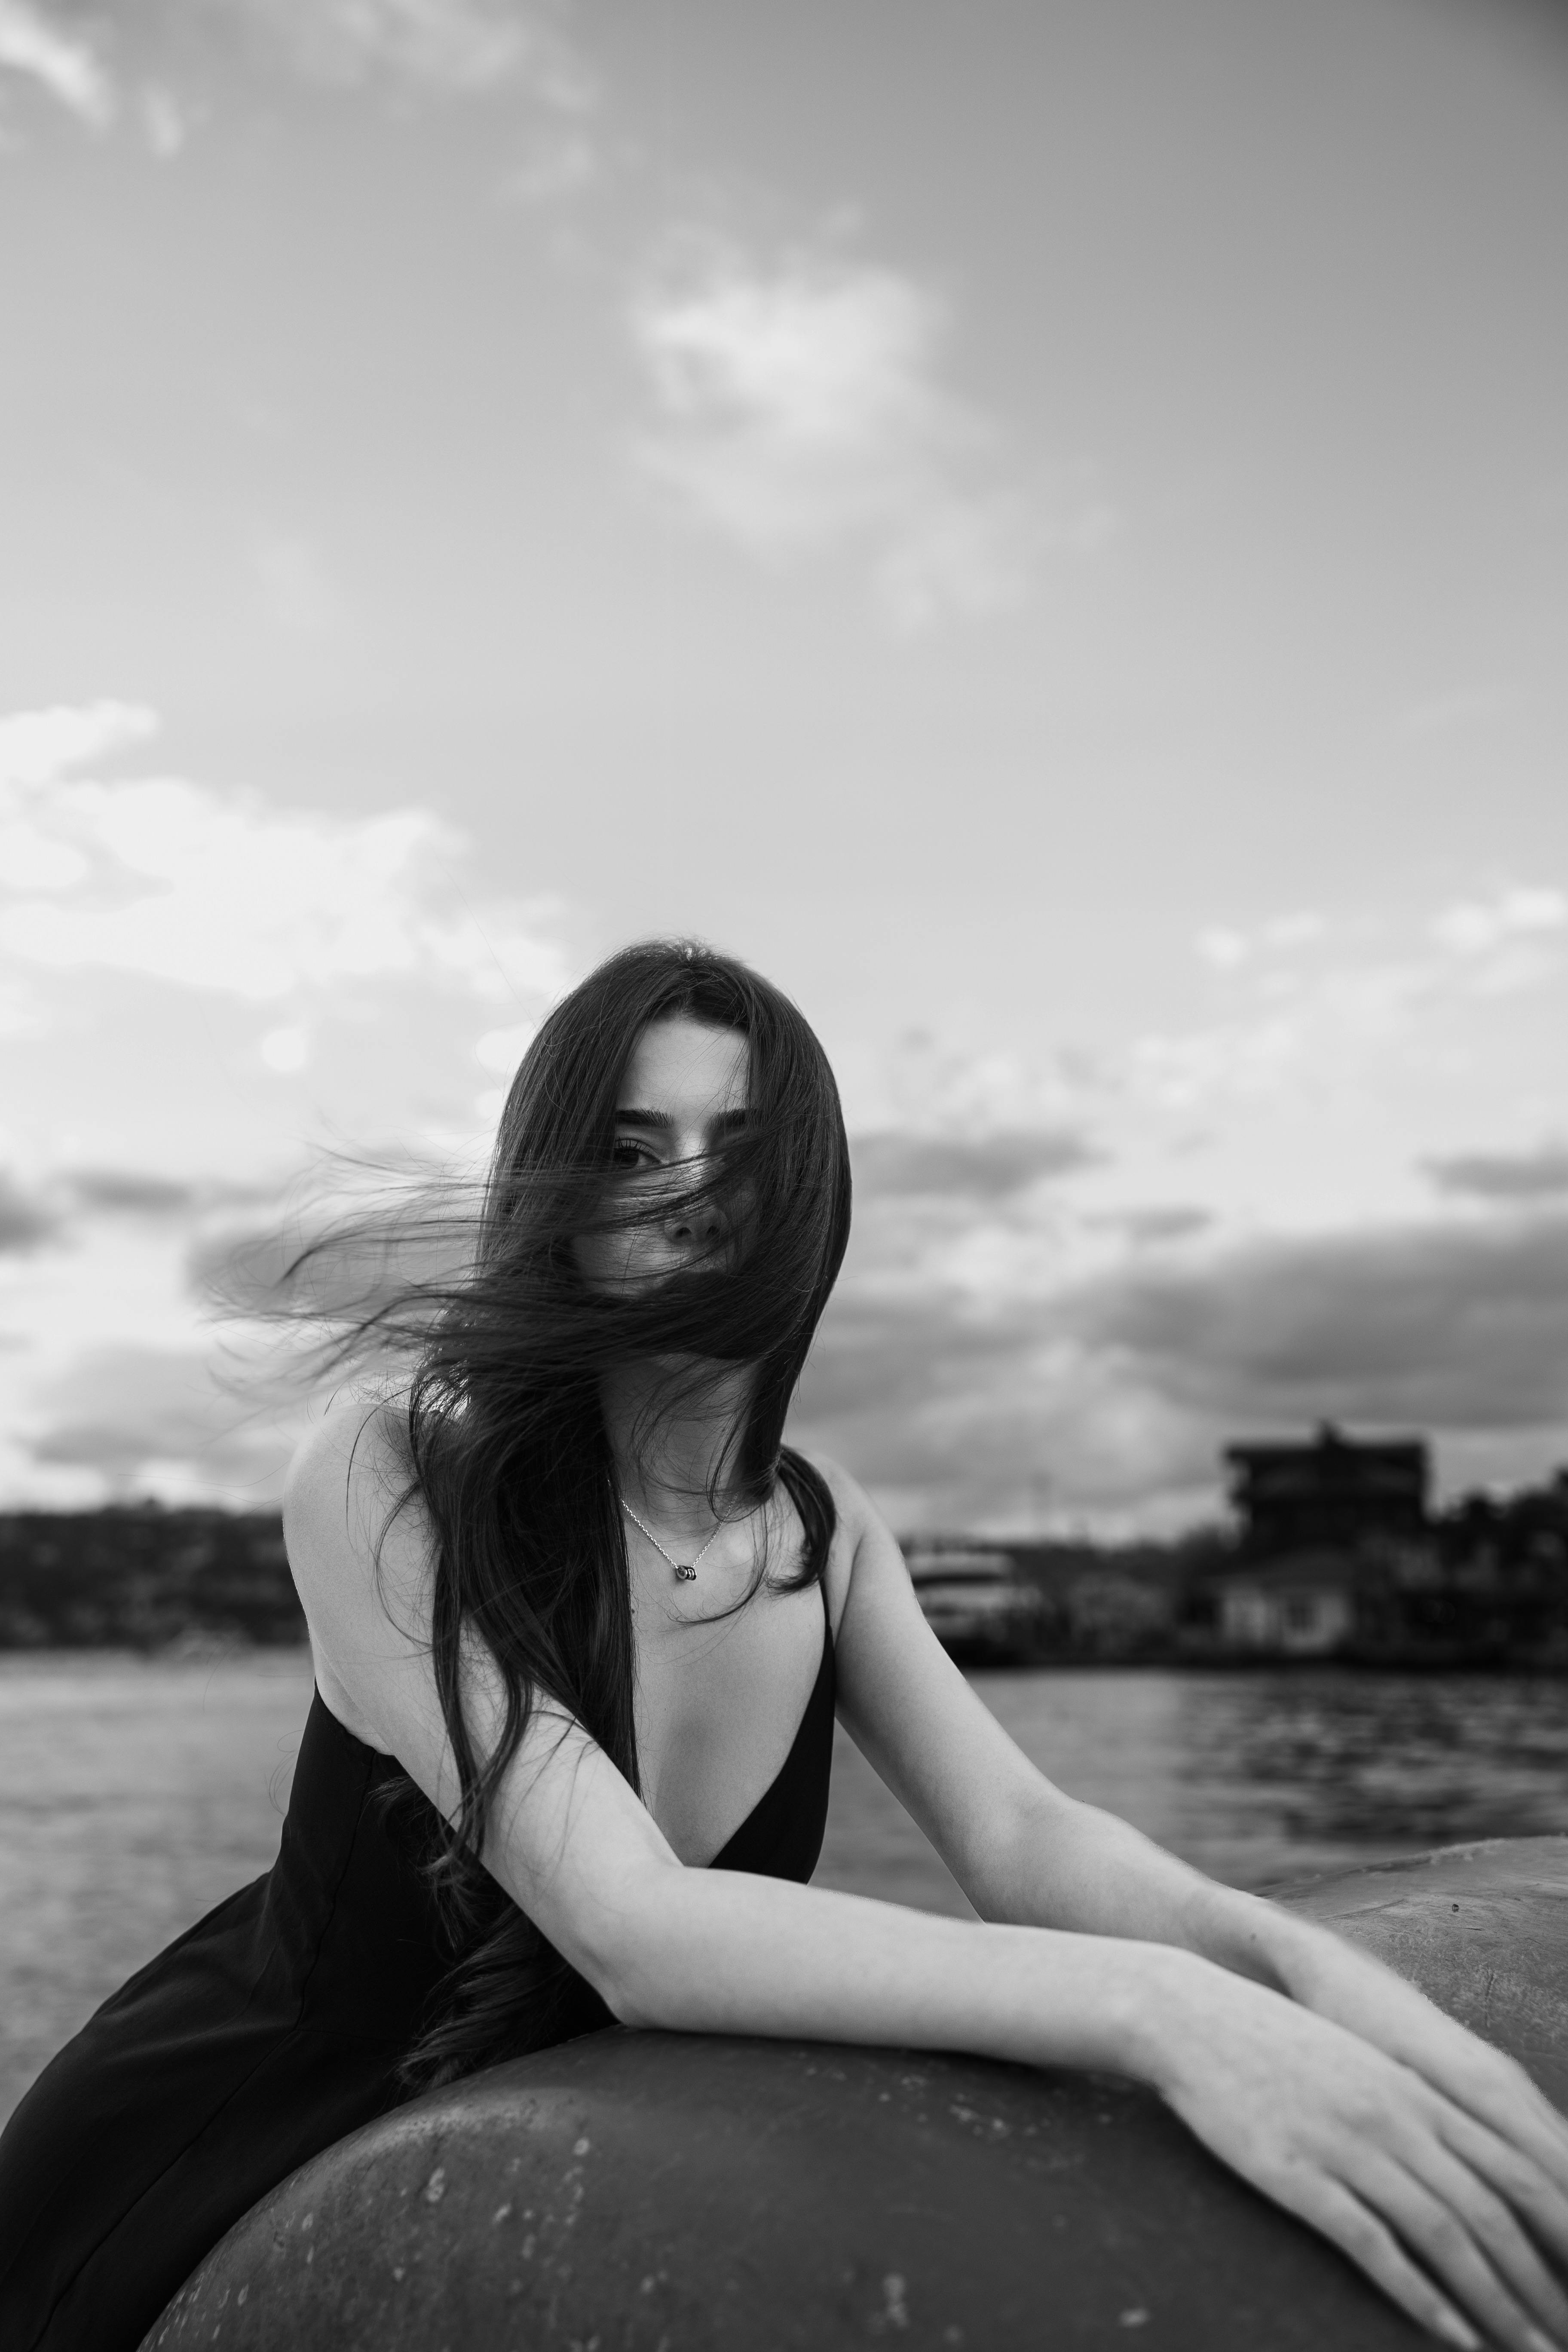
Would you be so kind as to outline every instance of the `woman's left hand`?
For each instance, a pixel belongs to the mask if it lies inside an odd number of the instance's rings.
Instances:
[[[1529,2166],[1520,2164],[1515,2152],[1530,2158],[1568,2194],[1568,2122],[1513,2059],[1463,2027],[1405,1979],[1322,1928],[1314,1927],[1289,1956],[1284,1989],[1300,2004],[1340,2024],[1422,2076],[1461,2111],[1454,2126],[1456,2150],[1527,2215],[1544,2247],[1568,2270],[1568,2233],[1532,2188]]]

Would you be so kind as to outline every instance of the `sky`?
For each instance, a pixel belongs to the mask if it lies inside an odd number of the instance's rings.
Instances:
[[[856,1154],[857,1233],[801,1393],[795,1431],[845,1461],[903,1528],[1163,1530],[1214,1512],[1226,1441],[1344,1426],[1431,1437],[1440,1493],[1539,1477],[1568,1459],[1568,28],[1531,0],[895,0],[773,9],[653,0],[632,9],[500,0],[0,0],[0,1504],[274,1499],[295,1416],[233,1392],[201,1273],[334,1152],[480,1162],[509,1074],[547,1005],[613,946],[650,934],[694,934],[750,959],[800,1003],[835,1061]]]

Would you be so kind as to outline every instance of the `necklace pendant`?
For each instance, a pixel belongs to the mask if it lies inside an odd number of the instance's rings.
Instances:
[[[672,1562],[677,1579],[685,1581],[695,1581],[697,1578],[697,1570],[695,1565],[685,1566],[676,1562]]]

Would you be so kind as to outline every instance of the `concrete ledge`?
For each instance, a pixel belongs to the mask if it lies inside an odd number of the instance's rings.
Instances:
[[[1334,2252],[1208,2158],[1151,2095],[1119,2082],[925,2054],[612,2032],[507,2065],[413,2104],[323,2153],[257,2206],[202,2264],[146,2338],[146,2348],[217,2344],[234,2352],[716,2352],[730,2347],[826,2352],[883,2341],[922,2352],[1147,2345],[1202,2352],[1384,2352],[1426,2344]],[[1283,1898],[1389,1959],[1445,2006],[1517,2055],[1568,2105],[1568,1837],[1490,1843],[1313,1882]]]

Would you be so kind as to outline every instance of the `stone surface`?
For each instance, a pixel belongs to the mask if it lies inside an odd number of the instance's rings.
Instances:
[[[708,2352],[708,2347],[841,2347],[882,2342],[924,2352],[1155,2344],[1209,2352],[1388,2352],[1426,2342],[1325,2244],[1211,2161],[1152,2096],[1120,2082],[1005,2067],[967,2058],[611,2032],[510,2064],[413,2104],[329,2150],[261,2202],[209,2256],[146,2339],[148,2348],[217,2344],[231,2352]],[[1287,1898],[1391,1959],[1454,2011],[1516,2053],[1561,2099],[1568,2088],[1568,1838],[1492,1843],[1315,1883]]]
[[[1369,1950],[1420,1986],[1435,2001],[1479,2034],[1507,2049],[1525,2064],[1559,2106],[1568,2112],[1568,1836],[1489,1841],[1372,1869],[1343,1874],[1285,1892],[1282,1898]]]

